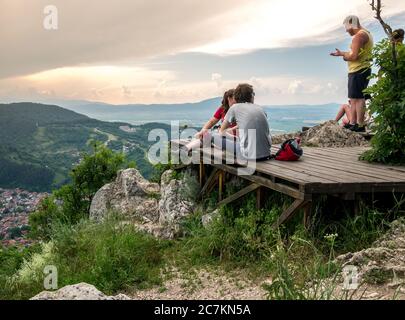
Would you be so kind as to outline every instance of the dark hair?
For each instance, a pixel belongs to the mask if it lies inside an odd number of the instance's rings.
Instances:
[[[249,84],[239,84],[237,88],[235,90],[234,97],[237,103],[248,103],[252,102],[254,95],[255,95],[254,92],[253,86],[252,86]]]
[[[234,93],[235,91],[234,89],[230,89],[224,93],[223,99],[221,105],[222,103],[222,109],[223,107],[226,112],[230,109],[229,100],[227,99],[234,97]]]
[[[396,29],[398,30],[394,30],[392,34],[393,39],[397,41],[402,39],[403,41],[405,32],[403,29]]]

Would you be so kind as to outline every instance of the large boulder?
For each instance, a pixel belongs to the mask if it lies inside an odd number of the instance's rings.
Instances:
[[[114,296],[108,296],[98,290],[92,285],[85,283],[79,283],[81,284],[72,285],[64,287],[56,291],[44,291],[29,300],[131,300],[128,296],[121,294]]]
[[[136,219],[147,222],[156,222],[159,220],[158,207],[158,200],[160,189],[159,185],[148,181],[135,169],[126,169],[119,172],[115,181],[106,185],[97,192],[92,201],[90,209],[90,218],[97,220],[103,220],[109,212],[116,212],[126,217]]]
[[[172,239],[181,234],[181,223],[183,219],[193,213],[196,206],[196,199],[199,187],[197,178],[194,172],[190,169],[178,176],[171,170],[164,172],[161,178],[161,185],[149,182],[135,169],[128,169],[119,172],[115,181],[102,187],[95,195],[91,204],[90,213],[90,217],[95,220],[101,221],[111,212],[117,213],[128,221],[132,223],[140,230],[151,234],[159,238]]]

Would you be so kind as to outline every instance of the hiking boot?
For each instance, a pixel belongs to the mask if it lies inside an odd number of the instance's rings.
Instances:
[[[357,125],[358,124],[349,124],[351,123],[347,124],[343,127],[346,129],[353,131],[353,129],[355,129]]]
[[[363,126],[359,126],[357,124],[353,131],[357,133],[364,133],[366,132],[366,128],[363,124]]]

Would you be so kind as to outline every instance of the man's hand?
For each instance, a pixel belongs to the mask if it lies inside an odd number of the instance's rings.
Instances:
[[[330,54],[331,56],[338,57],[344,56],[344,52],[343,52],[336,48],[336,51]]]

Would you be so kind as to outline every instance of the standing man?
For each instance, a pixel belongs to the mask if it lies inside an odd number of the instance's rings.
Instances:
[[[374,44],[373,38],[370,32],[362,27],[357,16],[351,15],[344,20],[345,29],[353,38],[350,52],[344,52],[338,49],[333,53],[330,54],[335,57],[343,57],[344,60],[348,62],[349,71],[348,80],[348,92],[351,105],[351,120],[349,124],[345,126],[346,128],[356,132],[365,132],[365,126],[364,122],[365,118],[365,107],[366,107],[364,90],[368,87],[369,79],[371,75],[372,57],[372,51]]]

